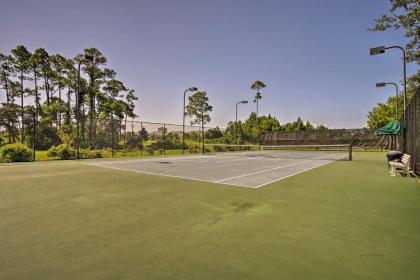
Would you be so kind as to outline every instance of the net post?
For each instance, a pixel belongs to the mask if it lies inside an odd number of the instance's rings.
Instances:
[[[352,144],[349,144],[349,161],[352,161]]]
[[[141,144],[140,155],[143,156],[144,143],[143,142],[143,122],[140,122],[140,138]]]

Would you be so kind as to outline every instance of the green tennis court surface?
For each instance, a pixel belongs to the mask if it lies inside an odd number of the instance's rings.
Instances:
[[[7,165],[0,165],[0,279],[417,279],[420,272],[420,186],[415,179],[388,176],[384,153],[355,153],[353,161],[336,161],[256,189],[234,187],[227,185],[93,166],[84,163],[99,163],[104,161],[77,161]]]

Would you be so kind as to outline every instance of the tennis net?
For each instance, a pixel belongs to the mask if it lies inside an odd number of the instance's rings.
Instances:
[[[301,159],[326,160],[352,160],[352,146],[347,144],[325,145],[274,145],[270,146],[254,145],[241,145],[219,144],[205,144],[205,148],[207,152],[212,154],[223,153],[240,156],[251,157],[276,158]]]

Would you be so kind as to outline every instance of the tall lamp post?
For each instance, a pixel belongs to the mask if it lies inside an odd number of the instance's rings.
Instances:
[[[238,143],[238,134],[237,130],[238,122],[237,124],[238,120],[238,105],[241,104],[246,104],[249,102],[246,100],[240,100],[242,101],[238,101],[236,104],[236,112],[235,125],[235,129],[236,139]]]
[[[190,91],[191,92],[197,91],[198,90],[197,87],[190,87],[184,91],[183,98],[183,124],[182,137],[183,155],[185,152],[185,109],[186,97],[186,93]]]
[[[370,51],[370,55],[376,55],[385,53],[385,50],[389,49],[393,49],[396,48],[401,50],[403,55],[403,82],[404,86],[403,105],[403,152],[405,152],[406,146],[406,102],[407,98],[406,85],[407,84],[406,79],[407,81],[406,74],[406,52],[404,48],[400,46],[392,46],[388,47],[382,46],[378,46],[380,47],[371,48]]]
[[[205,152],[205,141],[204,124],[204,109],[203,107],[204,105],[202,101],[201,106],[201,126],[202,142],[202,153],[204,156]],[[205,93],[207,92],[203,91],[204,96],[207,94]]]
[[[383,83],[376,83],[376,87],[385,87],[387,85],[394,85],[396,90],[396,105],[395,109],[396,117],[396,121],[398,121],[398,92],[399,94],[398,85],[396,83],[388,82],[389,83],[385,82],[381,82]]]
[[[80,157],[80,72],[81,64],[85,62],[93,62],[93,56],[89,55],[84,55],[78,64],[77,81],[76,105],[76,139],[76,158],[79,159]]]

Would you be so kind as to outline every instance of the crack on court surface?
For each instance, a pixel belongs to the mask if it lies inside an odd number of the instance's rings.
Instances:
[[[205,221],[203,224],[208,225],[213,225],[217,223],[223,219],[220,217],[215,217],[217,218],[212,218]]]
[[[255,204],[251,203],[244,203],[240,205],[234,209],[235,214],[236,213],[241,212],[243,212],[251,208],[255,207]]]

